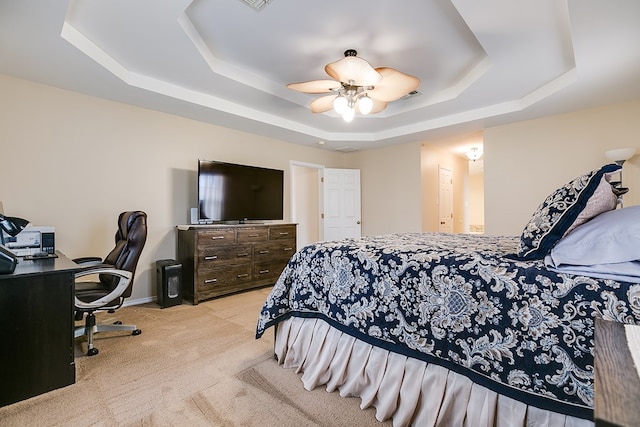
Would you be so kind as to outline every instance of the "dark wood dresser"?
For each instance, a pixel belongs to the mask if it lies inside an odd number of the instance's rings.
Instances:
[[[628,346],[624,324],[616,322],[596,319],[595,333],[594,378],[595,401],[594,406],[594,418],[596,426],[640,426],[640,379]],[[640,328],[635,324],[632,328]]]
[[[221,225],[204,225],[178,226],[178,234],[177,261],[182,264],[182,289],[184,297],[195,305],[204,300],[237,292],[274,284],[289,260],[296,250],[296,224],[271,224]]]

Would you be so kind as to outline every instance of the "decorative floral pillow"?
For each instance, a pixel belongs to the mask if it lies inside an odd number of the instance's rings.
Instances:
[[[616,197],[611,186],[608,182],[611,175],[619,170],[621,166],[614,164],[609,164],[578,177],[549,195],[541,204],[525,227],[520,239],[520,243],[517,253],[517,257],[522,260],[542,259],[548,254],[557,241],[578,225],[587,221],[600,213],[615,209],[616,205]]]

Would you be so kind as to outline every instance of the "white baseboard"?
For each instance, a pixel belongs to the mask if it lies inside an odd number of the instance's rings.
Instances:
[[[129,299],[125,299],[125,302],[123,303],[123,307],[137,305],[143,304],[151,302],[157,301],[157,297],[147,297],[143,298],[134,300]]]

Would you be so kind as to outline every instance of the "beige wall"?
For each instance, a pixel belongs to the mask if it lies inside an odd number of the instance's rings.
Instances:
[[[0,145],[2,149],[2,166],[0,170],[0,198],[8,215],[25,217],[37,225],[56,226],[56,246],[68,256],[103,255],[112,247],[116,216],[120,211],[139,208],[149,213],[149,237],[138,271],[133,300],[150,300],[155,294],[155,260],[175,257],[175,225],[189,222],[189,208],[196,205],[196,180],[197,158],[203,158],[285,169],[285,216],[288,221],[290,210],[289,167],[291,161],[341,168],[361,169],[363,235],[437,230],[437,176],[431,176],[439,164],[453,168],[457,195],[465,192],[464,159],[419,142],[346,154],[299,146],[153,111],[91,97],[0,75]],[[489,232],[496,234],[518,234],[539,202],[553,189],[577,175],[607,162],[602,153],[607,149],[638,145],[640,101],[494,128],[485,131],[485,220]],[[632,189],[625,199],[628,205],[640,203],[640,155],[625,164],[625,183]],[[459,219],[464,215],[464,201],[461,197],[454,206],[455,231],[461,232]]]
[[[483,229],[484,225],[484,176],[483,169],[477,168],[471,170],[474,166],[470,160],[469,163],[470,168],[469,177],[469,183],[467,203],[468,215],[469,215],[468,222],[469,226],[472,227],[478,231]],[[483,160],[481,159],[475,162],[478,163],[483,162]]]
[[[444,167],[453,171],[453,198],[454,202],[453,211],[454,218],[453,231],[459,233],[466,232],[465,221],[465,201],[468,195],[468,161],[460,156],[425,142],[421,146],[421,175],[422,197],[421,201],[422,207],[422,231],[431,232],[438,232],[440,222],[438,205],[439,197],[439,166]]]
[[[640,99],[632,102],[585,110],[486,129],[484,133],[485,227],[487,234],[519,235],[534,211],[549,193],[578,176],[610,162],[604,155],[605,150],[635,146],[640,154]],[[631,189],[625,197],[625,206],[640,205],[640,155],[636,155],[624,165],[624,184]]]
[[[347,167],[361,170],[362,205],[362,235],[370,235],[405,232],[421,232],[421,189],[420,166],[420,143],[410,143],[395,146],[356,152],[348,154]]]
[[[301,165],[292,165],[291,170],[291,178],[292,196],[291,200],[292,208],[292,221],[298,224],[297,231],[297,247],[300,248],[320,240],[320,220],[319,213],[320,207],[319,182],[320,168]]]
[[[346,167],[361,170],[362,203],[362,235],[369,235],[407,232],[438,231],[438,167],[443,166],[452,170],[454,178],[454,232],[458,233],[465,232],[465,201],[469,192],[468,171],[468,161],[460,156],[428,143],[417,142],[356,152],[348,154]]]
[[[285,169],[285,215],[289,220],[289,164],[291,160],[321,164],[330,167],[344,167],[344,154],[299,146],[157,112],[108,101],[0,75],[0,139],[2,159],[0,170],[0,197],[7,215],[24,217],[36,225],[53,225],[56,231],[56,247],[72,258],[85,255],[103,256],[112,248],[117,216],[123,210],[144,210],[148,213],[149,236],[139,266],[132,300],[150,299],[155,294],[155,260],[175,258],[175,226],[189,221],[189,208],[196,206],[196,182],[197,159],[202,158]]]

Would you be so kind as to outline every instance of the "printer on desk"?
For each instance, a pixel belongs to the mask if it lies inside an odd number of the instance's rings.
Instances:
[[[3,231],[3,241],[5,247],[18,256],[30,256],[42,253],[51,254],[55,254],[55,227],[51,226],[32,226],[30,225],[26,227],[15,236],[10,236]]]

